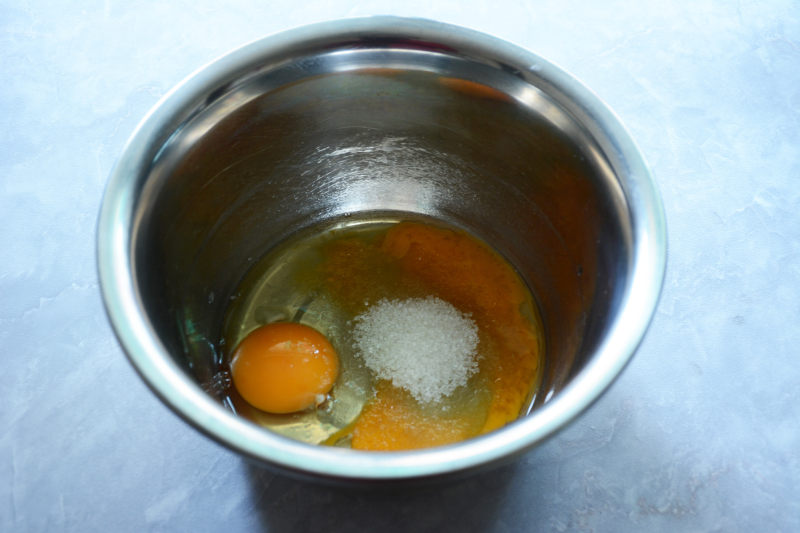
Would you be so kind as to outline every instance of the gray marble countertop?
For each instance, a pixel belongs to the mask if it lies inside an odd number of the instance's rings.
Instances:
[[[0,389],[0,531],[603,531],[800,531],[800,5],[795,2],[711,1],[650,2],[557,0],[541,1],[286,1],[98,2],[52,3],[35,0],[0,4],[0,259],[0,341],[3,363]],[[191,71],[235,47],[270,33],[314,21],[373,14],[416,15],[468,26],[517,43],[563,67],[590,87],[617,112],[648,159],[663,196],[669,228],[668,270],[662,300],[645,341],[621,378],[589,412],[555,438],[505,467],[445,485],[373,491],[315,486],[257,469],[187,426],[150,393],[122,354],[103,313],[95,269],[94,232],[101,195],[113,163],[136,124],[164,93]]]

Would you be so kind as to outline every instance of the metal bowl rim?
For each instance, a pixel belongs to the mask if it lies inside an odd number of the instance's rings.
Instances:
[[[661,199],[641,154],[617,117],[601,100],[570,75],[539,56],[504,41],[473,30],[429,20],[382,16],[332,21],[300,27],[254,41],[197,70],[167,94],[152,109],[132,134],[111,174],[102,203],[97,230],[97,263],[102,295],[109,320],[130,362],[155,394],[184,420],[219,442],[247,456],[290,471],[330,478],[358,480],[385,480],[419,478],[473,469],[525,451],[556,433],[597,400],[625,367],[640,343],[656,309],[666,268],[666,227]],[[172,361],[145,316],[133,280],[130,230],[136,202],[134,177],[141,173],[149,147],[175,114],[232,71],[270,56],[275,50],[309,42],[335,42],[356,36],[361,40],[377,37],[411,38],[446,44],[457,50],[467,49],[522,69],[530,69],[578,102],[611,139],[628,171],[626,187],[633,225],[634,253],[631,266],[631,275],[619,316],[589,364],[563,390],[531,416],[525,417],[495,432],[449,446],[406,452],[366,452],[308,445],[268,432],[238,417],[215,402]]]

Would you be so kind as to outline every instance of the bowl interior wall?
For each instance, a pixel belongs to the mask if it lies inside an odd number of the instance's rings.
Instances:
[[[221,354],[215,347],[229,299],[250,266],[268,250],[296,231],[321,221],[368,212],[406,212],[430,216],[466,229],[492,245],[513,264],[532,290],[539,305],[546,333],[546,371],[538,403],[555,395],[586,362],[606,328],[626,284],[628,221],[609,165],[598,143],[559,101],[512,72],[439,52],[365,49],[306,58],[222,82],[224,90],[210,91],[195,109],[187,110],[178,130],[157,151],[139,204],[134,245],[135,276],[147,314],[169,351],[209,393]]]

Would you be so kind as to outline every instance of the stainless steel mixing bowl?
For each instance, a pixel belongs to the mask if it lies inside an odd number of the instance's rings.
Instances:
[[[478,32],[429,21],[383,17],[323,23],[287,32],[252,43],[199,70],[161,100],[136,130],[111,175],[97,228],[99,274],[108,315],[129,359],[154,392],[180,416],[218,441],[258,461],[289,471],[339,479],[380,480],[427,477],[473,469],[511,457],[551,436],[595,401],[624,367],[641,340],[656,306],[665,267],[665,222],[660,199],[641,156],[613,113],[577,81],[538,56]],[[425,214],[465,228],[491,244],[515,266],[537,297],[547,335],[545,379],[531,412],[499,431],[455,445],[412,452],[374,453],[309,445],[284,438],[234,415],[226,406],[218,379],[220,327],[231,295],[253,261],[294,232],[323,220],[374,211]]]

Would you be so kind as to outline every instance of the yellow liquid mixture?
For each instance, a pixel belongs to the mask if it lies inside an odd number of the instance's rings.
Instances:
[[[322,333],[335,348],[339,358],[339,376],[325,401],[299,413],[271,414],[252,407],[231,387],[231,402],[238,413],[273,431],[302,441],[367,450],[408,450],[458,442],[502,427],[528,411],[541,378],[544,348],[541,321],[530,292],[511,266],[487,245],[461,230],[426,221],[379,218],[364,220],[351,220],[307,231],[266,255],[244,279],[228,312],[223,336],[229,359],[234,347],[249,333],[262,325],[286,321],[303,323]],[[421,404],[407,391],[372,376],[354,349],[353,319],[378,301],[432,297],[441,299],[471,318],[478,330],[478,370],[464,385],[438,402]]]

